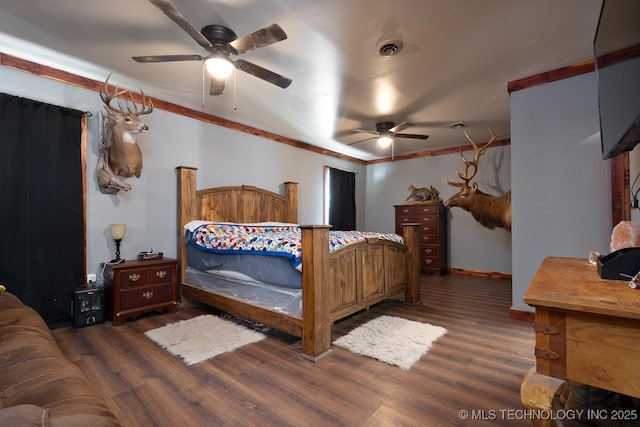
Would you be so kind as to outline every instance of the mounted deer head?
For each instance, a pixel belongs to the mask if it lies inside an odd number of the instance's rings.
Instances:
[[[484,226],[490,229],[497,227],[504,228],[511,233],[511,191],[506,192],[500,196],[494,196],[484,193],[478,189],[477,183],[470,184],[470,182],[475,176],[478,170],[478,161],[481,155],[484,154],[488,147],[501,136],[506,135],[509,131],[504,132],[496,135],[489,126],[490,136],[489,141],[479,147],[465,131],[465,135],[472,145],[474,150],[474,156],[473,160],[468,160],[464,155],[461,149],[460,154],[465,165],[465,172],[456,171],[462,182],[454,182],[444,178],[442,179],[446,184],[461,188],[460,191],[445,202],[445,207],[459,207],[471,213],[475,220]]]
[[[130,90],[119,90],[118,86],[111,94],[109,90],[109,83],[110,73],[104,83],[100,95],[108,115],[103,120],[103,144],[107,150],[109,171],[103,164],[103,170],[99,171],[99,176],[102,175],[102,182],[114,181],[105,175],[111,174],[122,177],[140,176],[142,169],[142,153],[135,138],[136,134],[148,131],[149,127],[139,119],[141,115],[148,114],[153,111],[153,105],[151,99],[147,104],[145,96],[141,89],[142,106],[139,110]],[[117,108],[112,105],[112,100],[127,92],[133,105],[133,112],[128,106],[126,112],[119,103]],[[106,192],[99,180],[99,184],[103,193],[113,194],[113,191]]]

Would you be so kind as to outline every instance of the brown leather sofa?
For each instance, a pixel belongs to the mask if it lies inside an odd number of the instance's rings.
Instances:
[[[19,299],[9,292],[0,292],[0,426],[63,426],[67,427],[106,426],[119,426],[120,423],[77,366],[67,359],[59,348],[52,334],[43,320],[34,310],[22,303]]]

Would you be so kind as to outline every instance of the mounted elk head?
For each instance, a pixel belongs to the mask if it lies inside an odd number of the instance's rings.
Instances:
[[[474,150],[474,156],[473,160],[468,160],[463,154],[461,149],[460,154],[465,165],[465,173],[457,171],[458,175],[462,180],[462,182],[454,182],[444,178],[442,179],[446,184],[461,188],[460,191],[445,202],[445,207],[459,207],[471,213],[474,219],[486,228],[493,229],[496,227],[503,228],[511,233],[511,191],[506,192],[500,196],[494,196],[484,193],[478,189],[477,182],[470,185],[470,181],[475,177],[478,169],[478,160],[491,144],[501,136],[509,132],[507,131],[496,135],[490,127],[489,129],[491,135],[489,141],[481,146],[474,142],[465,131],[465,135],[472,145]]]
[[[151,100],[147,103],[144,94],[141,89],[142,107],[139,109],[130,90],[118,90],[117,86],[112,94],[109,89],[109,74],[100,93],[101,98],[108,114],[103,118],[103,130],[101,146],[101,157],[104,150],[108,161],[102,160],[98,165],[98,183],[103,193],[113,194],[121,189],[126,190],[132,188],[118,177],[140,176],[142,169],[142,153],[137,143],[135,135],[148,131],[149,127],[140,119],[141,115],[148,114],[153,111],[153,105]],[[118,107],[112,106],[112,101],[124,93],[128,93],[133,106],[133,112],[128,106],[126,112],[118,102]],[[115,182],[115,187],[111,186]]]

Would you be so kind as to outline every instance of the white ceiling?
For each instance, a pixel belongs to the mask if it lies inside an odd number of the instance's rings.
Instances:
[[[102,81],[113,71],[111,82],[136,89],[140,86],[146,94],[257,128],[365,160],[391,156],[390,149],[380,150],[373,141],[347,146],[368,136],[350,131],[357,128],[374,130],[377,121],[392,121],[397,124],[408,119],[416,125],[402,132],[430,134],[427,141],[400,139],[395,142],[395,156],[466,144],[462,130],[449,128],[444,125],[462,120],[473,138],[480,140],[488,138],[487,124],[497,132],[509,129],[510,106],[507,82],[591,59],[601,0],[169,0],[197,29],[210,24],[224,24],[241,36],[276,22],[286,31],[288,39],[245,54],[239,57],[293,79],[291,86],[284,90],[238,70],[235,90],[232,76],[223,95],[202,97],[202,65],[201,61],[142,64],[132,61],[131,56],[174,54],[207,54],[184,31],[147,0],[0,0],[0,51]],[[376,52],[378,42],[393,39],[402,40],[405,48],[395,57],[383,57]],[[636,8],[640,1],[623,0]]]

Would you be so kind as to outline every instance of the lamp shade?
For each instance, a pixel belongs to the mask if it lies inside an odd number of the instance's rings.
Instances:
[[[111,235],[114,240],[120,240],[124,238],[126,228],[126,224],[110,224]]]
[[[228,77],[232,72],[234,68],[233,64],[223,56],[212,56],[205,60],[205,65],[209,73],[213,76],[219,79],[224,79]]]
[[[377,141],[379,146],[383,148],[387,148],[388,147],[393,143],[393,139],[391,136],[387,135],[381,135],[378,139]]]

